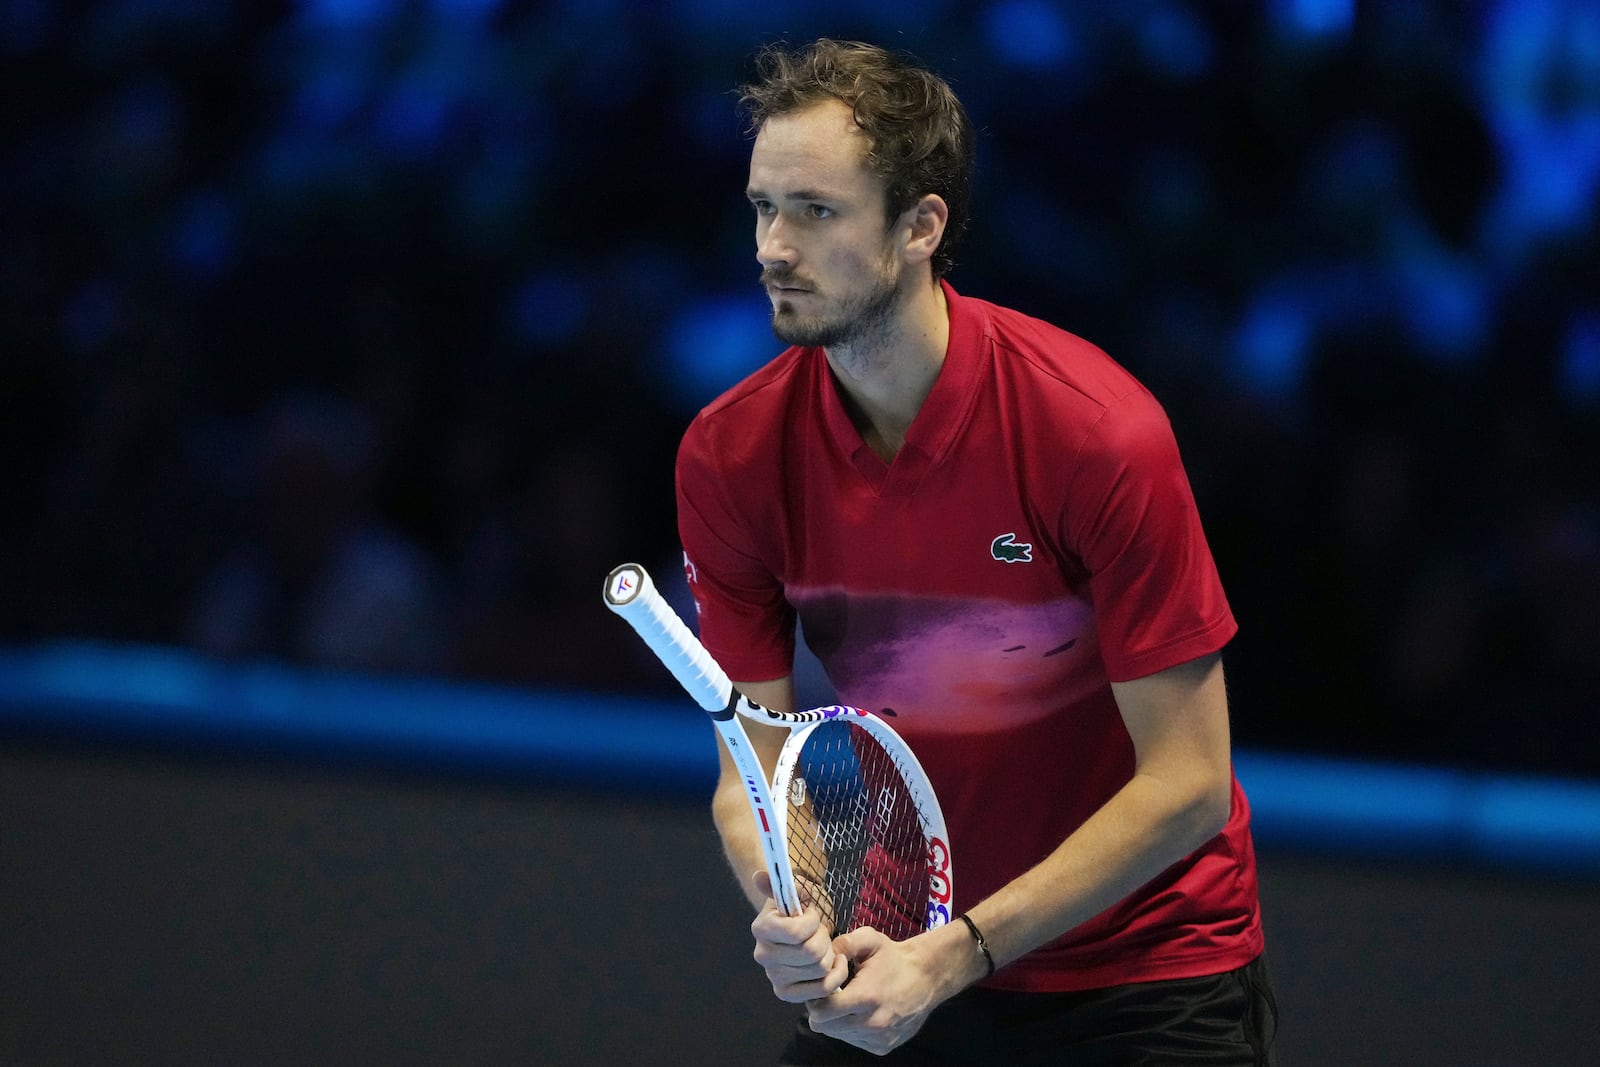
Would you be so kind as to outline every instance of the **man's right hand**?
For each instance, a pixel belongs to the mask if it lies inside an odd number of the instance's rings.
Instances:
[[[778,908],[773,898],[770,878],[764,870],[754,875],[754,885],[766,899],[750,927],[756,943],[753,958],[764,968],[776,996],[785,1002],[801,1003],[830,995],[844,984],[849,974],[848,960],[833,950],[833,931],[823,920],[821,909],[809,902],[799,916],[786,916]]]

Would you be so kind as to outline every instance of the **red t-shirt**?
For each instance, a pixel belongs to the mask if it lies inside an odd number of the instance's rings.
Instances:
[[[973,906],[1045,857],[1132,777],[1135,753],[1109,687],[1219,650],[1236,631],[1165,413],[1146,389],[1098,348],[1046,323],[986,302],[961,297],[946,284],[951,331],[945,363],[892,464],[882,463],[850,422],[821,349],[791,348],[704,409],[685,434],[678,457],[679,524],[703,643],[732,678],[756,681],[791,673],[797,620],[843,702],[876,711],[885,707],[931,777],[950,830],[958,909]],[[1217,973],[1250,962],[1263,947],[1246,798],[1235,779],[1232,814],[1223,832],[1120,903],[998,972],[987,985],[1021,990],[1062,991]]]

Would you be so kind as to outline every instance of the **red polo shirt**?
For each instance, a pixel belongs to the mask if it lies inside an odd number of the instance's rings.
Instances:
[[[1166,415],[1149,392],[1098,348],[1048,324],[986,302],[960,297],[946,284],[951,333],[945,362],[892,465],[867,447],[846,412],[821,349],[791,348],[704,409],[685,434],[678,458],[679,524],[704,644],[733,679],[766,680],[791,673],[797,619],[843,702],[873,710],[886,708],[934,782],[950,831],[958,909],[969,908],[1042,859],[1131,778],[1135,756],[1109,683],[1141,677],[1219,650],[1236,632]],[[1061,991],[1222,972],[1251,961],[1263,947],[1247,799],[1235,779],[1232,814],[1222,833],[1112,908],[1008,966],[986,983],[999,988]]]

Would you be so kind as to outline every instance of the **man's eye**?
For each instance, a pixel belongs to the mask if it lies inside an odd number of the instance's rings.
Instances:
[[[765,216],[773,213],[773,205],[768,201],[761,200],[751,201],[751,204],[757,214]]]
[[[808,213],[811,217],[821,219],[830,218],[833,214],[833,209],[822,205],[814,204],[808,207]]]

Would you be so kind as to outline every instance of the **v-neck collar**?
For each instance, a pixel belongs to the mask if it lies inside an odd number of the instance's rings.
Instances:
[[[945,458],[970,413],[983,363],[985,322],[981,310],[960,297],[949,283],[941,279],[948,310],[950,327],[945,358],[932,387],[907,432],[905,441],[891,463],[886,463],[868,445],[847,412],[822,349],[811,349],[816,387],[821,396],[826,431],[851,462],[858,473],[879,496],[911,495],[931,468]]]

